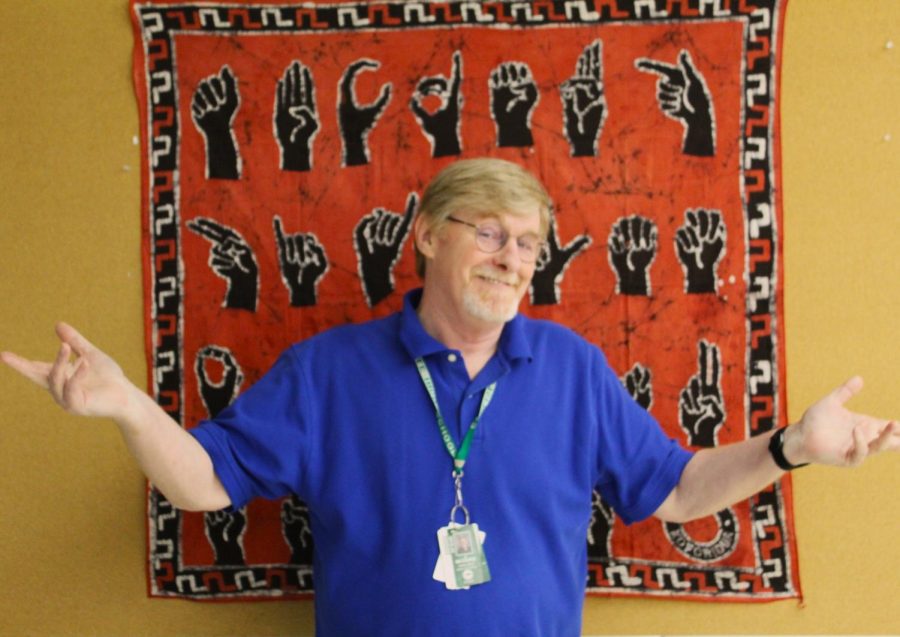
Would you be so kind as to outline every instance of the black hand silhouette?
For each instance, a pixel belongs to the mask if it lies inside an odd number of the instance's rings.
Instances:
[[[659,77],[657,84],[657,102],[664,115],[676,120],[680,120],[684,128],[683,154],[697,156],[714,156],[715,149],[712,99],[704,78],[696,68],[687,50],[682,50],[679,55],[678,66],[646,58],[640,58],[635,61],[635,67],[642,71],[656,73]]]
[[[311,70],[301,62],[295,60],[285,71],[282,79],[278,80],[276,91],[275,124],[276,137],[280,148],[282,170],[299,171],[309,171],[312,165],[312,145],[320,125],[316,109],[315,88]]]
[[[255,311],[256,307],[258,286],[258,267],[252,251],[244,239],[235,231],[208,218],[197,217],[187,223],[187,227],[212,243],[209,265],[216,274],[228,282],[226,295],[223,306],[227,308]]]
[[[534,145],[531,127],[531,115],[539,99],[538,91],[529,67],[523,62],[507,62],[499,65],[492,71],[489,81],[492,114],[497,132],[497,146],[502,147],[520,147]]]
[[[463,101],[460,89],[462,77],[462,54],[458,51],[453,54],[452,80],[448,81],[443,75],[421,78],[410,101],[410,107],[431,144],[433,158],[452,155],[459,155],[461,151],[460,130],[460,113]],[[436,95],[441,101],[441,106],[433,113],[429,113],[422,105],[422,100],[430,95]]]
[[[717,431],[725,421],[724,404],[720,387],[720,354],[717,346],[702,339],[699,343],[698,374],[691,377],[687,386],[681,391],[679,401],[679,411],[681,427],[688,433],[690,446],[712,447],[717,444]]]
[[[246,564],[243,550],[241,537],[245,529],[246,521],[244,510],[229,512],[223,511],[206,512],[204,516],[205,530],[215,555],[215,564],[219,566],[242,566]]]
[[[232,402],[237,395],[244,378],[241,369],[231,352],[225,348],[215,345],[208,345],[197,352],[195,363],[195,372],[197,377],[200,396],[210,418],[214,417]],[[220,380],[216,381],[210,378],[206,368],[207,361],[216,361],[222,365],[222,376]]]
[[[313,539],[310,527],[308,507],[296,496],[291,496],[282,502],[281,516],[283,536],[291,550],[290,564],[312,564]]]
[[[539,255],[530,288],[530,296],[532,305],[541,305],[558,304],[561,296],[560,287],[564,272],[572,259],[590,245],[592,239],[586,234],[577,236],[565,246],[561,248],[555,223],[552,220],[546,247]]]
[[[585,48],[577,63],[574,75],[560,86],[564,117],[564,133],[569,142],[572,156],[596,156],[598,152],[598,143],[607,114],[607,106],[603,83],[602,41],[597,39]]]
[[[363,165],[368,163],[370,158],[367,143],[368,136],[390,100],[392,84],[388,82],[382,86],[378,99],[373,104],[363,105],[357,104],[354,89],[355,76],[364,69],[377,69],[381,66],[377,60],[361,59],[354,62],[346,69],[339,82],[340,98],[338,110],[340,129],[343,145],[343,166]]]
[[[229,67],[225,64],[218,75],[212,75],[200,81],[193,95],[191,107],[192,119],[205,140],[206,154],[206,177],[214,179],[239,179],[240,161],[232,126],[239,103],[236,81]]]
[[[608,558],[612,555],[611,539],[614,526],[615,515],[612,509],[595,489],[592,493],[592,510],[587,539],[588,545],[588,555],[592,560]]]
[[[608,240],[608,252],[609,260],[617,276],[617,293],[629,295],[649,295],[650,288],[649,267],[655,257],[657,249],[657,228],[651,220],[641,216],[633,215],[619,220],[614,225]]]
[[[649,369],[639,363],[635,363],[622,379],[622,381],[628,392],[636,402],[646,410],[650,410],[652,403],[652,377]]]
[[[394,291],[393,269],[399,259],[403,244],[408,234],[418,199],[416,193],[410,193],[404,215],[377,208],[360,220],[354,230],[354,243],[358,258],[360,276],[364,293],[371,308]]]
[[[717,277],[716,268],[723,255],[726,236],[726,231],[720,212],[716,210],[696,209],[685,211],[685,223],[677,229],[675,243],[678,257],[685,275],[685,289],[687,293],[695,294],[706,293],[715,293]]]
[[[282,277],[290,292],[292,306],[298,307],[315,306],[317,299],[317,286],[328,269],[328,263],[325,250],[314,233],[299,233],[285,236],[280,216],[275,215],[273,223],[278,247],[279,259]]]

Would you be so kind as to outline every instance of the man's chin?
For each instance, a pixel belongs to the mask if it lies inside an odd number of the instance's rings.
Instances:
[[[464,295],[463,300],[466,311],[473,317],[485,322],[503,324],[513,319],[517,313],[520,299],[502,301],[480,298],[476,294],[470,293]]]

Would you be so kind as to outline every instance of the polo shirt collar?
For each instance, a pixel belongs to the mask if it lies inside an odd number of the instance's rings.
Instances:
[[[449,348],[426,332],[420,321],[416,311],[422,296],[422,289],[418,288],[409,292],[404,296],[404,300],[400,323],[400,340],[412,358],[424,357],[437,353],[445,352]],[[504,360],[511,362],[518,359],[532,359],[532,351],[525,334],[525,319],[522,315],[517,313],[515,317],[504,325],[498,345],[498,352]]]

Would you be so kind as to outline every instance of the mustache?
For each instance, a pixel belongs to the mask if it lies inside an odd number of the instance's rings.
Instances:
[[[501,270],[488,266],[480,266],[473,270],[474,275],[496,280],[502,283],[516,287],[519,286],[522,280],[517,274],[513,273],[504,272]]]

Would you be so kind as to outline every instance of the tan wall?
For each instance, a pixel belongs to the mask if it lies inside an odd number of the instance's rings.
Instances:
[[[116,357],[133,380],[144,383],[139,195],[138,121],[130,74],[132,38],[125,0],[0,1],[0,347],[47,359],[55,354],[53,323],[60,318],[72,322]],[[852,405],[882,415],[900,415],[897,373],[900,264],[897,242],[900,237],[900,3],[895,0],[792,0],[787,15],[782,90],[786,271],[786,315],[790,416],[799,419],[803,406],[855,371],[867,377],[867,389]],[[33,386],[3,368],[0,381],[0,635],[137,635],[312,634],[311,602],[210,604],[146,599],[145,590],[144,484],[111,424],[67,417]],[[893,455],[851,471],[811,467],[795,474],[796,509],[805,608],[793,601],[764,604],[709,604],[636,600],[589,599],[585,608],[586,633],[900,633],[899,457]],[[894,37],[898,48],[884,47]]]

